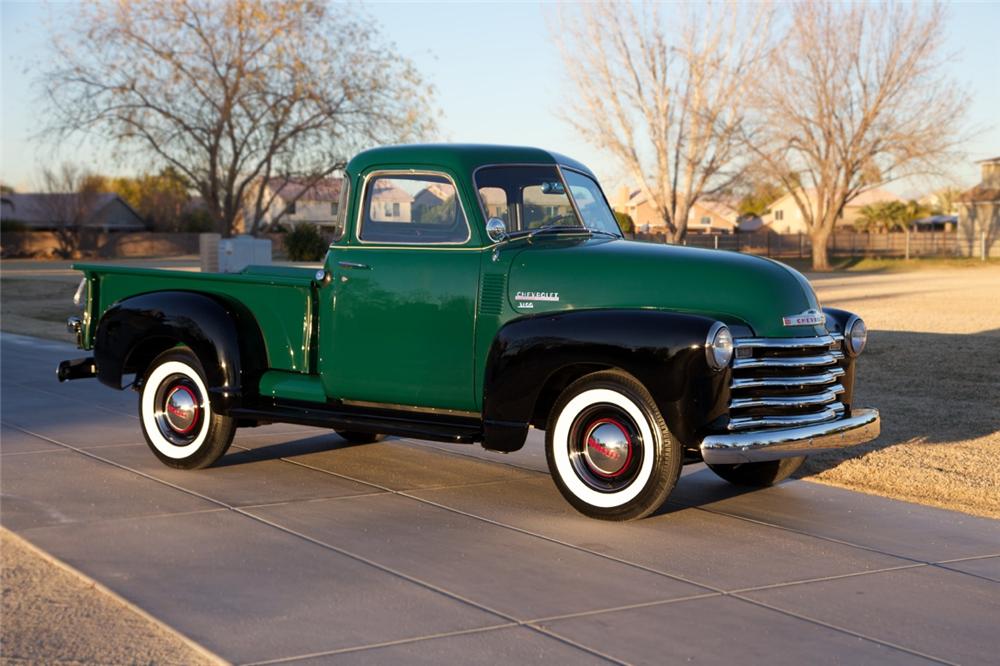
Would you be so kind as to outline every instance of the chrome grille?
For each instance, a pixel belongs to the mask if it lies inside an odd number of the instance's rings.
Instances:
[[[734,341],[736,350],[731,391],[729,430],[733,431],[815,424],[836,419],[843,415],[845,408],[840,399],[845,390],[840,380],[845,374],[841,334],[805,338],[739,338]]]

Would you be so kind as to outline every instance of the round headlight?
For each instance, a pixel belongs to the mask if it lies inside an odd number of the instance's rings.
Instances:
[[[734,350],[733,338],[728,327],[720,322],[716,322],[710,330],[706,342],[706,354],[708,363],[711,368],[715,370],[720,370],[728,366],[733,356]]]
[[[854,316],[848,323],[845,333],[845,345],[848,352],[852,357],[856,357],[864,350],[867,340],[867,329],[864,322],[861,318]]]

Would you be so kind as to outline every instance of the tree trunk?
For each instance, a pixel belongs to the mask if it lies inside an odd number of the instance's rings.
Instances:
[[[829,259],[828,243],[831,232],[821,228],[811,232],[812,246],[812,268],[816,271],[827,271],[831,270]]]

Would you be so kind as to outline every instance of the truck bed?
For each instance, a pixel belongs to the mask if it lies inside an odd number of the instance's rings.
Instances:
[[[239,273],[229,274],[111,266],[95,264],[75,264],[74,268],[83,272],[90,284],[83,338],[84,348],[92,348],[97,322],[111,306],[125,298],[160,291],[191,291],[207,294],[242,304],[252,313],[261,329],[267,350],[269,368],[297,372],[310,372],[311,351],[315,343],[313,315],[315,307],[314,269],[273,266],[252,266]]]

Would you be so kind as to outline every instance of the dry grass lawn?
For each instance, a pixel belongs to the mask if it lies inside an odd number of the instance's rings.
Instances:
[[[855,394],[857,405],[878,407],[882,414],[882,436],[873,443],[841,453],[810,458],[802,475],[816,481],[871,493],[1000,519],[1000,267],[995,263],[937,266],[913,272],[845,273],[811,276],[823,304],[851,310],[863,316],[871,329],[868,350],[860,357]]]
[[[889,262],[884,270],[810,275],[823,304],[852,310],[865,318],[871,331],[869,346],[859,361],[856,397],[858,405],[880,408],[883,416],[883,435],[871,444],[842,453],[817,456],[809,460],[801,475],[814,481],[1000,519],[1000,265],[971,262]],[[71,342],[62,322],[76,311],[70,301],[79,278],[65,275],[29,276],[22,272],[0,282],[3,330]]]

